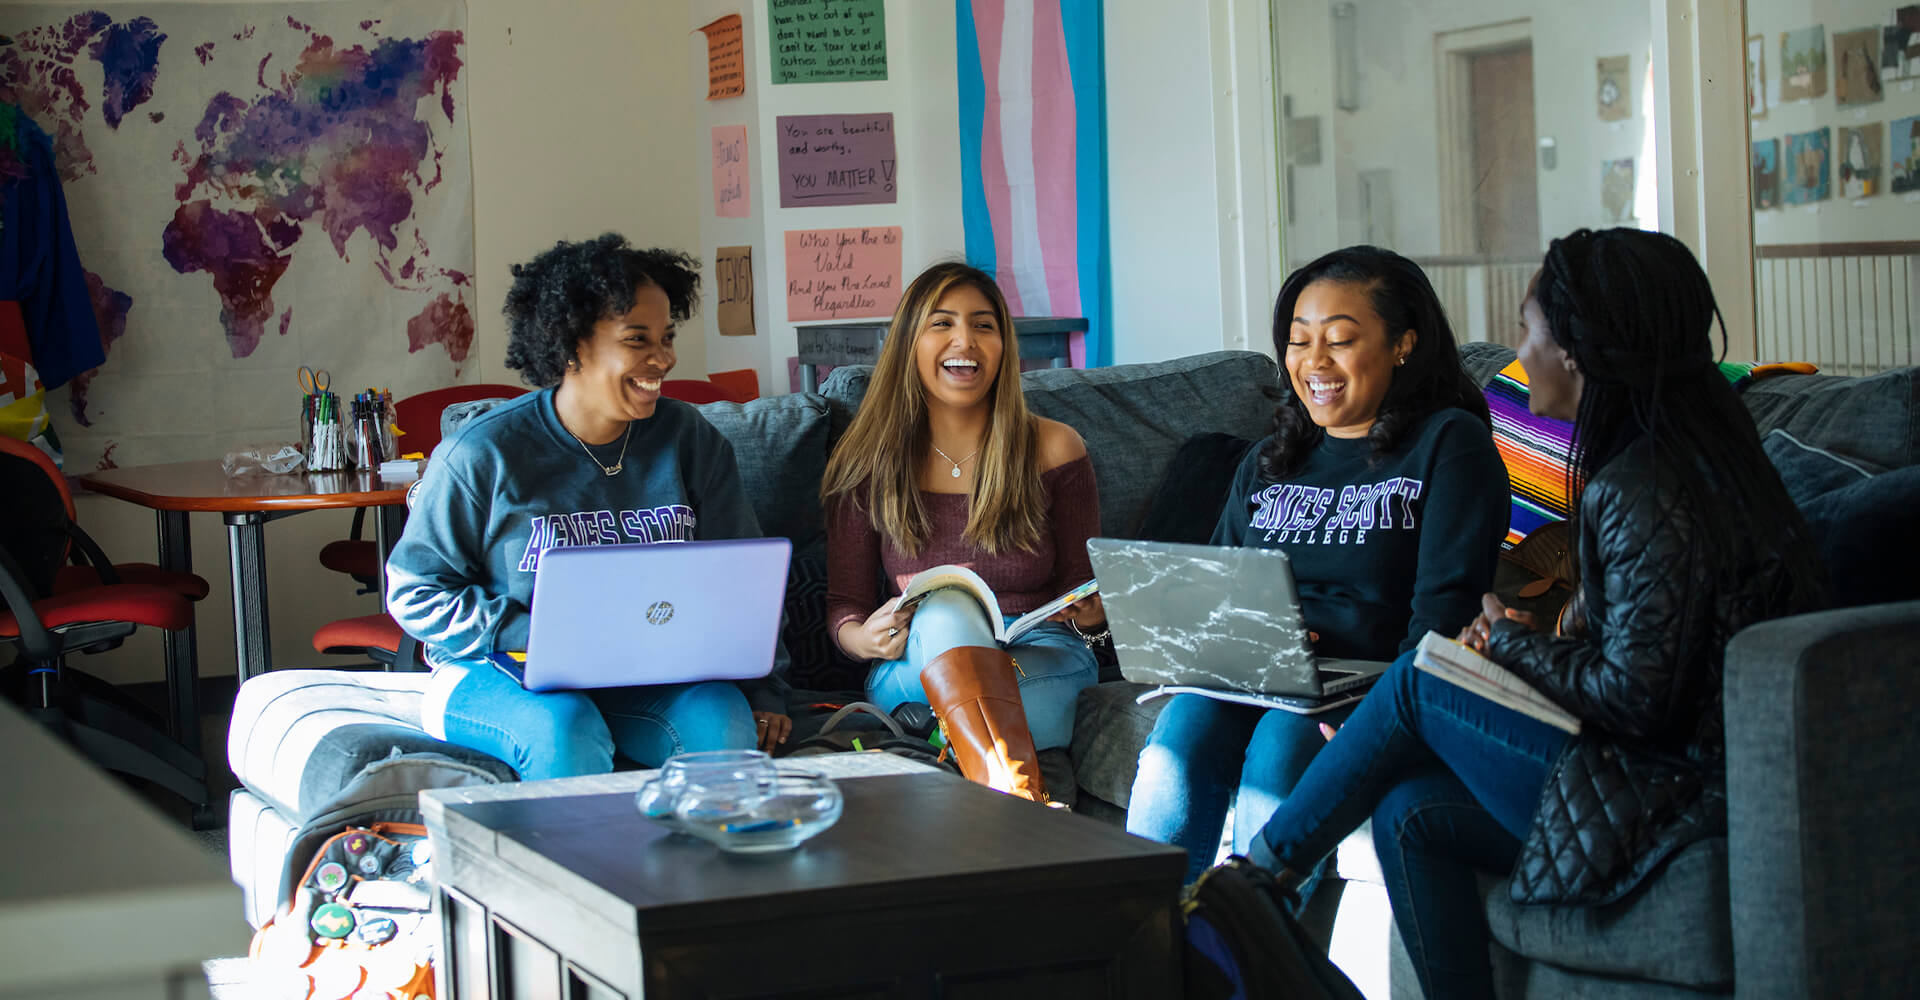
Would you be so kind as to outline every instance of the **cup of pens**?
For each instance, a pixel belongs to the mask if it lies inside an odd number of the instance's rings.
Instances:
[[[330,377],[326,370],[300,366],[298,379],[303,392],[301,420],[301,434],[309,471],[315,472],[332,472],[350,469],[345,429],[342,423],[339,397],[329,391]]]

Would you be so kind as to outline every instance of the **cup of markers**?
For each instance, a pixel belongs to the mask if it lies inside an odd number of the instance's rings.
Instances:
[[[350,468],[345,425],[343,424],[339,397],[330,391],[320,390],[306,395],[303,400],[302,418],[308,470],[315,472],[343,471]]]

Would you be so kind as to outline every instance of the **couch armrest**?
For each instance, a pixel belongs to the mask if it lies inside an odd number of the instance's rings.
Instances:
[[[1913,772],[1920,759],[1920,669],[1920,602],[1903,602],[1804,615],[1755,625],[1736,636],[1727,649],[1725,698],[1729,807],[1729,872],[1736,989],[1740,996],[1833,997],[1913,995],[1912,933],[1920,923],[1920,855],[1911,848],[1920,825],[1920,789]]]

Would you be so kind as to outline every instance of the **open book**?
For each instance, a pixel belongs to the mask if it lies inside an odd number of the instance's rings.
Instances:
[[[985,610],[995,631],[995,638],[1002,644],[1014,641],[1055,613],[1097,591],[1097,581],[1089,580],[1015,620],[1010,624],[1006,624],[997,599],[990,587],[973,571],[961,566],[949,564],[926,569],[907,582],[897,606],[903,609],[912,606],[931,592],[946,587],[959,588],[974,597]]]
[[[1430,630],[1417,645],[1413,663],[1415,667],[1508,708],[1571,733],[1580,732],[1580,720],[1547,698],[1518,676],[1469,647]]]

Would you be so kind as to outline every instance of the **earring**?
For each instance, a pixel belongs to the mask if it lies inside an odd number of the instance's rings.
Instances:
[[[1407,362],[1407,357],[1403,355],[1398,357],[1395,363],[1398,366],[1404,366]]]

